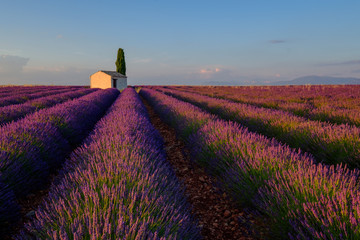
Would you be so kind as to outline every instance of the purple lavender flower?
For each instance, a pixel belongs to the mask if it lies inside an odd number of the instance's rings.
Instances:
[[[154,90],[143,89],[139,92],[150,102],[158,113],[179,132],[196,123],[203,122],[197,128],[192,128],[192,133],[185,136],[181,135],[186,140],[193,155],[192,159],[206,168],[217,180],[219,185],[241,204],[247,203],[253,205],[273,219],[272,228],[276,237],[298,239],[356,239],[360,237],[359,227],[360,206],[359,202],[360,194],[358,181],[360,172],[341,165],[333,165],[329,166],[315,161],[312,156],[290,148],[273,139],[269,139],[259,134],[249,132],[246,128],[234,122],[221,120],[186,102],[181,101]]]
[[[60,104],[48,109],[41,110],[18,121],[10,123],[0,127],[0,149],[1,153],[0,166],[0,181],[7,185],[17,198],[21,198],[31,192],[44,186],[48,179],[50,172],[55,172],[62,164],[72,149],[84,139],[98,120],[103,116],[106,110],[113,102],[120,92],[115,89],[109,89],[107,90],[100,90],[77,99]],[[6,222],[7,216],[1,215],[0,220]]]
[[[94,130],[78,149],[72,153],[71,157],[67,160],[58,183],[52,186],[48,198],[44,201],[36,212],[36,218],[25,226],[27,230],[22,232],[16,239],[36,238],[41,239],[51,238],[57,239],[90,238],[103,239],[200,239],[199,231],[193,218],[190,214],[190,207],[184,196],[183,190],[172,169],[166,161],[161,137],[151,124],[145,108],[136,92],[129,87],[123,91],[104,117],[98,122]]]
[[[255,131],[270,137],[274,137],[280,141],[294,148],[299,148],[314,155],[318,162],[324,162],[330,164],[347,163],[351,168],[360,167],[360,140],[358,136],[360,135],[360,129],[356,127],[344,124],[340,125],[328,124],[330,123],[309,120],[305,118],[296,116],[291,113],[285,111],[273,109],[268,109],[245,104],[237,103],[232,101],[205,96],[199,94],[186,92],[164,88],[155,88],[180,99],[190,102],[215,114],[225,119],[235,121],[248,127],[251,131]]]

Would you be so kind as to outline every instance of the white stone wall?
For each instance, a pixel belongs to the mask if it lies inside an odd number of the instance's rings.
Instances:
[[[127,78],[118,78],[117,81],[117,89],[121,90],[127,88]]]

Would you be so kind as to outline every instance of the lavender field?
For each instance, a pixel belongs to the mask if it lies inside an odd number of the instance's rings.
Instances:
[[[116,89],[93,89],[77,86],[0,87],[0,239],[7,239],[360,239],[360,187],[359,183],[360,151],[360,85],[331,85],[323,86],[230,87],[192,86],[132,86],[120,92]],[[175,154],[175,144],[171,145],[150,113],[149,109],[160,118],[163,123],[176,132],[175,136],[185,144],[176,159],[186,155],[190,159],[188,167],[178,167],[168,161],[170,155]],[[187,178],[187,172],[195,166],[203,170],[207,177],[201,177],[195,188],[207,190],[214,195],[203,197],[203,190],[191,192],[181,179]],[[228,199],[234,205],[222,207],[217,192]],[[201,210],[218,212],[219,218],[202,215]],[[204,209],[210,201],[214,204]]]

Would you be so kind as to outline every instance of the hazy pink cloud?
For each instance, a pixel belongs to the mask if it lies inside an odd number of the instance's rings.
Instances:
[[[205,68],[200,70],[200,73],[203,74],[211,74],[221,72],[222,70],[222,69],[217,67],[215,68]]]

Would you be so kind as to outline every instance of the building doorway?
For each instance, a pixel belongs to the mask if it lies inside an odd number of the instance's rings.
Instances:
[[[117,81],[116,80],[118,79],[112,79],[112,86],[113,88],[117,88]]]

